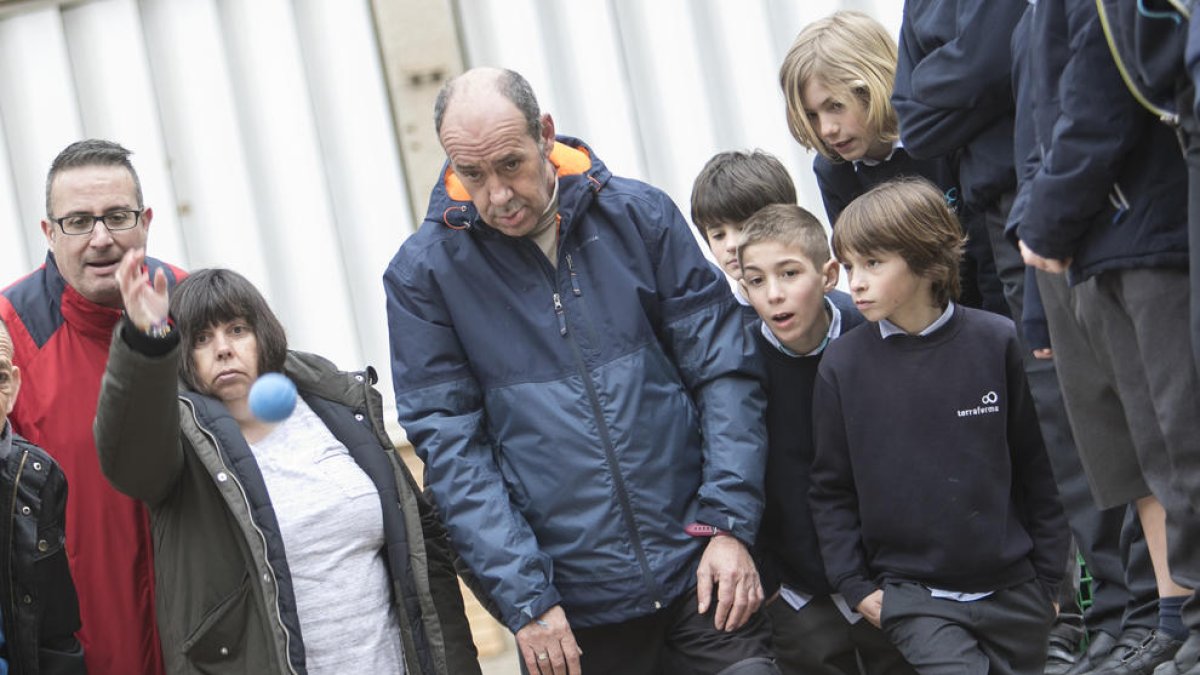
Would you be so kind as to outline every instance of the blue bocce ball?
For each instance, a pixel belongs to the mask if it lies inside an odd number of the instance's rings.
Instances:
[[[291,415],[296,405],[297,390],[293,382],[283,374],[275,372],[271,372],[260,376],[252,386],[249,396],[249,404],[251,412],[259,419],[266,422],[279,422]]]

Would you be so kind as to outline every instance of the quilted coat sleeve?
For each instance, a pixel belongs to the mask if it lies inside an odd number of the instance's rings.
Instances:
[[[656,192],[659,228],[656,279],[663,310],[663,335],[666,350],[670,353],[700,413],[704,465],[697,520],[729,532],[748,545],[754,542],[763,506],[763,484],[766,460],[764,369],[754,341],[744,329],[741,312],[723,275],[704,258],[681,213],[665,194]]]
[[[180,351],[178,343],[166,355],[154,357],[136,352],[123,337],[124,330],[136,330],[124,319],[114,334],[98,401],[93,431],[101,469],[108,480],[120,492],[154,506],[170,495],[183,470],[184,464],[177,393]]]

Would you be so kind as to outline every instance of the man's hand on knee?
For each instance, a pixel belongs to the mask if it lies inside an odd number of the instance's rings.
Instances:
[[[741,627],[762,604],[763,592],[757,570],[751,557],[744,544],[734,537],[726,535],[712,536],[702,556],[697,573],[698,612],[702,614],[707,612],[711,603],[713,583],[717,585],[717,602],[714,618],[714,626],[719,630],[734,631]]]
[[[530,675],[582,675],[580,658],[582,651],[576,642],[564,611],[560,606],[556,605],[545,612],[542,616],[526,625],[516,633],[516,641]]]

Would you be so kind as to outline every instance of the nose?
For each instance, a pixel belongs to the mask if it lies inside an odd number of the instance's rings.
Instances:
[[[98,220],[94,225],[93,229],[89,236],[89,246],[97,248],[104,248],[112,244],[113,240],[111,233],[107,227],[106,223]]]
[[[820,124],[820,132],[822,137],[828,139],[835,138],[839,128],[837,121],[832,116],[821,114],[819,118]]]
[[[487,187],[489,199],[493,205],[502,206],[511,201],[512,196],[512,192],[507,182],[499,177],[495,177],[489,180]]]
[[[848,283],[852,292],[860,292],[866,289],[867,285],[865,275],[856,268],[851,268],[848,272]]]
[[[767,298],[769,302],[774,303],[781,302],[784,298],[783,288],[781,283],[777,280],[773,278],[768,278],[766,282],[767,284]]]
[[[226,357],[232,353],[231,342],[223,333],[217,332],[212,339],[212,343],[215,354],[217,358],[222,358]]]

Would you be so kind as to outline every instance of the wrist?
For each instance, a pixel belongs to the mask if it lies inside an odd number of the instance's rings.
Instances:
[[[151,322],[148,330],[144,331],[148,336],[158,339],[166,338],[173,330],[173,325],[169,317],[165,317]]]
[[[688,523],[684,528],[684,532],[690,536],[695,537],[705,537],[728,536],[733,536],[728,532],[704,523],[696,522]]]

